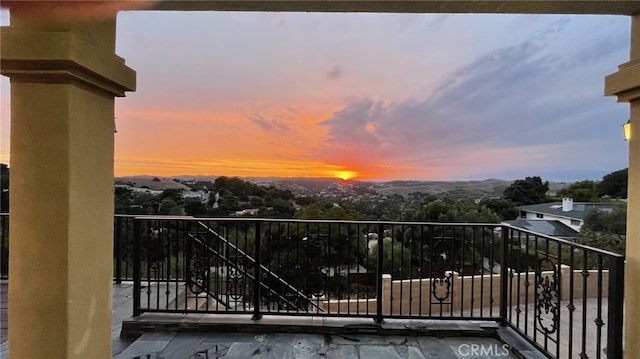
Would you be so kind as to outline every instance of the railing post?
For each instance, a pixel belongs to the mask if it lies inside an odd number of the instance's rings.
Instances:
[[[261,285],[261,233],[260,222],[256,222],[255,227],[256,232],[255,235],[255,253],[254,257],[255,261],[254,278],[254,313],[251,319],[254,320],[260,320],[262,316],[260,309]]]
[[[501,234],[502,242],[501,267],[500,302],[500,316],[502,324],[505,325],[507,320],[507,307],[509,268],[507,264],[508,258],[509,258],[508,254],[510,242],[510,227],[502,226]]]
[[[141,245],[142,237],[140,220],[134,217],[134,232],[133,255],[133,316],[135,317],[139,316],[142,312],[140,309],[141,275]]]
[[[609,277],[608,300],[607,347],[607,358],[623,358],[623,322],[624,318],[623,314],[624,302],[624,257],[615,257],[611,256],[609,259]]]
[[[383,278],[383,259],[384,225],[379,223],[378,228],[378,240],[377,263],[377,284],[376,317],[375,321],[380,325],[383,321]]]
[[[121,284],[122,278],[121,245],[122,247],[120,234],[121,232],[121,217],[114,216],[114,250],[115,272],[115,284]]]

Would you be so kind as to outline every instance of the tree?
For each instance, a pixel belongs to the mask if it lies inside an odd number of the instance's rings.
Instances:
[[[612,172],[604,176],[602,180],[598,185],[598,196],[609,196],[615,198],[627,198],[628,176],[628,168]]]
[[[421,275],[434,276],[443,276],[446,270],[462,270],[466,266],[481,268],[482,264],[483,253],[487,253],[488,246],[494,246],[493,253],[499,253],[498,241],[490,242],[494,235],[490,227],[471,227],[448,225],[450,223],[497,223],[502,219],[489,208],[471,199],[456,199],[449,197],[440,198],[429,196],[422,201],[417,207],[412,206],[405,211],[405,216],[409,221],[422,222],[445,222],[445,224],[430,224],[418,230],[407,228],[404,233],[394,233],[390,235],[395,241],[401,241],[406,248],[411,248],[410,252],[414,254],[412,260],[415,268],[421,268]],[[469,240],[479,238],[483,240]]]
[[[162,200],[167,199],[171,199],[176,202],[180,202],[181,201],[183,197],[182,192],[183,194],[183,189],[173,188],[169,188],[164,190],[163,191],[160,195],[160,199]]]
[[[580,232],[576,241],[581,244],[624,255],[625,253],[626,242],[624,238],[614,234],[608,233],[599,233],[586,229],[582,229]],[[590,253],[587,257],[587,268],[596,268],[598,259],[598,256]],[[579,255],[578,260],[582,261]],[[608,265],[608,262],[603,265]]]
[[[360,219],[358,213],[353,209],[340,206],[335,206],[334,204],[326,202],[314,202],[307,206],[306,206],[296,213],[294,217],[297,219],[317,219],[340,220],[355,220]]]
[[[276,218],[292,218],[295,213],[295,209],[289,201],[280,198],[276,198],[273,202],[273,212],[272,216]]]
[[[594,209],[587,212],[584,218],[584,223],[580,230],[588,230],[597,233],[614,234],[612,235],[621,236],[626,235],[627,210],[625,205],[615,206],[613,210],[609,211]]]
[[[626,246],[626,225],[627,213],[625,204],[614,207],[613,211],[607,211],[594,209],[587,212],[584,218],[584,223],[578,235],[576,241],[581,244],[624,255]],[[576,267],[581,268],[594,269],[598,268],[600,260],[598,255],[589,252],[586,257],[586,264],[583,256],[577,256],[576,261]],[[609,268],[608,260],[602,263],[604,269]],[[564,258],[568,258],[568,255],[563,255]]]
[[[185,215],[184,210],[181,206],[177,205],[176,202],[171,199],[167,198],[163,199],[160,205],[159,213],[163,215]]]
[[[382,272],[385,273],[391,274],[393,279],[402,279],[417,276],[417,273],[413,273],[412,258],[412,252],[400,242],[394,241],[390,238],[387,237],[383,239],[383,251]],[[378,244],[375,244],[372,249],[371,254],[368,258],[368,268],[376,268],[378,255]]]
[[[594,181],[588,180],[584,180],[573,183],[567,187],[557,192],[557,197],[564,198],[571,198],[575,201],[580,202],[591,202],[596,200],[599,198],[598,191],[598,184]]]
[[[160,204],[160,202],[157,197],[149,193],[141,192],[136,192],[126,188],[119,187],[115,189],[114,201],[116,214],[145,215],[157,214]]]
[[[505,190],[503,194],[503,198],[511,201],[518,206],[521,205],[527,205],[540,203],[544,203],[546,200],[546,194],[549,189],[549,185],[548,181],[542,182],[542,179],[538,175],[533,177],[527,177],[524,179],[517,180],[507,188]]]
[[[493,212],[501,218],[501,220],[512,220],[517,218],[519,213],[516,209],[513,202],[509,200],[501,198],[494,198],[490,199],[486,198],[481,200],[479,204],[487,208]]]
[[[470,199],[463,199],[459,200],[448,197],[438,198],[431,196],[425,199],[417,208],[409,208],[405,211],[404,215],[407,220],[412,221],[460,223],[464,222],[477,223],[499,223],[501,218],[488,207],[477,203]]]
[[[187,215],[194,216],[199,216],[206,215],[207,213],[207,209],[204,203],[197,199],[186,199],[184,205],[184,210]]]

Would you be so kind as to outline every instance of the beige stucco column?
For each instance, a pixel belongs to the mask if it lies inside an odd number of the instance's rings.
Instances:
[[[114,128],[114,96],[122,96],[135,88],[135,72],[126,66],[123,60],[115,55],[115,11],[111,16],[84,20],[45,19],[47,11],[37,14],[10,9],[12,26],[1,28],[0,70],[11,79],[11,170],[9,318],[9,349],[11,358],[111,358],[111,324]]]
[[[620,102],[628,102],[630,106],[630,116],[632,131],[632,137],[629,142],[628,206],[625,275],[625,310],[624,317],[625,339],[624,346],[625,358],[635,358],[640,351],[640,343],[636,336],[640,331],[640,286],[640,239],[640,179],[640,13],[632,17],[631,42],[630,61],[619,66],[618,72],[608,76],[605,81],[605,95],[616,95]]]

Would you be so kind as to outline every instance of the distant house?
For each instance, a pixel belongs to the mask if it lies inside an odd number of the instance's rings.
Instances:
[[[208,191],[198,190],[195,191],[191,190],[184,190],[182,193],[182,197],[186,199],[192,199],[199,200],[202,202],[208,202],[210,195]]]
[[[374,273],[370,272],[363,266],[359,264],[343,264],[332,267],[325,267],[321,269],[321,272],[329,278],[333,278],[342,277],[346,278],[348,283],[352,284],[357,283],[364,286],[372,286],[376,284],[376,278]]]
[[[260,210],[259,208],[252,208],[250,209],[246,209],[238,211],[236,211],[230,214],[232,216],[238,217],[247,216],[257,216]]]
[[[534,227],[539,230],[530,229],[542,234],[548,234],[538,231],[545,228],[549,231],[555,233],[561,233],[570,234],[556,222],[558,222],[573,230],[579,231],[584,223],[584,216],[591,210],[613,211],[613,207],[611,204],[583,202],[575,202],[570,198],[565,198],[560,202],[555,202],[529,205],[516,207],[520,214],[518,220],[504,222],[528,229]],[[545,224],[541,223],[536,223],[536,221],[543,221],[548,222]],[[513,224],[508,222],[515,222]]]
[[[119,188],[128,190],[133,192],[142,193],[146,193],[154,195],[158,195],[162,194],[163,191],[159,190],[152,190],[148,188],[141,188],[132,186],[125,184],[115,184],[113,189],[117,189]]]

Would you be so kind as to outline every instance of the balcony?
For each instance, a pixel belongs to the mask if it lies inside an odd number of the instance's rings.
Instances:
[[[122,336],[148,338],[161,332],[186,332],[171,335],[177,339],[191,332],[226,332],[233,331],[323,334],[351,338],[361,335],[409,336],[403,345],[420,347],[422,338],[442,337],[442,349],[455,342],[470,343],[472,338],[485,346],[508,344],[510,352],[526,357],[537,355],[552,358],[622,358],[624,257],[619,255],[499,224],[281,220],[236,218],[138,217],[116,215],[114,225],[114,328],[122,327]],[[2,278],[7,280],[8,214],[0,216]],[[378,347],[389,346],[389,340],[379,339]]]

